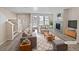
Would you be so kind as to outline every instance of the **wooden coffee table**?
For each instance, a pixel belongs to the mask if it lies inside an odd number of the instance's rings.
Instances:
[[[51,35],[47,36],[47,40],[50,41],[54,40],[55,38],[55,36],[49,36]]]

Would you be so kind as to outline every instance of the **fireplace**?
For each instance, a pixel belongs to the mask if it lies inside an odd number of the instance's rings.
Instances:
[[[56,23],[56,29],[60,30],[60,23]]]

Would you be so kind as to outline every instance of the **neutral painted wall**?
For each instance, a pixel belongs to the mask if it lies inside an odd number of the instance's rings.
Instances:
[[[78,20],[79,18],[79,8],[70,8],[69,11],[68,20]]]
[[[77,39],[76,40],[79,44],[79,8],[72,8],[69,10],[69,14],[68,17],[69,15],[68,20],[77,20],[78,21],[77,24]]]
[[[64,21],[65,28],[63,29],[67,29],[66,28],[68,29],[68,23],[67,24],[68,20],[77,20],[78,21],[77,24],[77,31],[76,29],[77,33],[77,39],[76,40],[79,44],[79,8],[71,8],[66,10],[65,11],[65,16],[64,20],[65,22]]]
[[[6,30],[6,25],[5,27],[6,23],[5,22],[9,19],[16,19],[16,14],[13,13],[9,11],[5,8],[0,8],[0,44],[1,44],[7,40],[6,33],[7,33]]]
[[[65,9],[63,15],[63,21],[64,19],[63,24],[63,32],[65,35],[65,30],[68,29],[68,19],[69,15],[68,17],[69,9]]]

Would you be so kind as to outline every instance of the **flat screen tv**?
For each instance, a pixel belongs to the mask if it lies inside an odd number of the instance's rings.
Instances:
[[[69,20],[68,23],[68,27],[77,29],[77,20]]]
[[[60,30],[60,24],[58,23],[56,23],[56,29]]]

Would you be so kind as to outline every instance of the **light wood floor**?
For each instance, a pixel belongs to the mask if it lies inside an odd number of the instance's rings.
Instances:
[[[21,36],[21,34],[17,35],[19,36],[16,36],[14,40],[8,40],[3,44],[0,46],[0,51],[15,51],[19,50],[18,47],[19,49],[19,44]]]
[[[9,40],[5,42],[5,43],[0,46],[0,51],[19,51],[19,43],[20,45],[19,41],[20,43],[21,34],[20,34],[13,40]],[[79,44],[71,44],[69,45],[68,46],[68,51],[79,51]],[[61,37],[62,39],[73,40],[71,39],[66,39],[68,38],[61,35],[63,34],[60,35],[59,33],[60,36],[59,37]],[[55,32],[56,35],[58,36],[58,33]],[[54,51],[50,49],[51,50],[46,50],[49,51]],[[43,43],[39,44],[42,46]],[[37,50],[39,48],[38,46]],[[44,41],[43,39],[42,41]],[[38,44],[38,43],[37,42],[37,44]],[[51,46],[50,45],[50,47],[51,47]],[[41,50],[42,52],[42,49]],[[44,51],[44,50],[43,49],[43,51]]]

